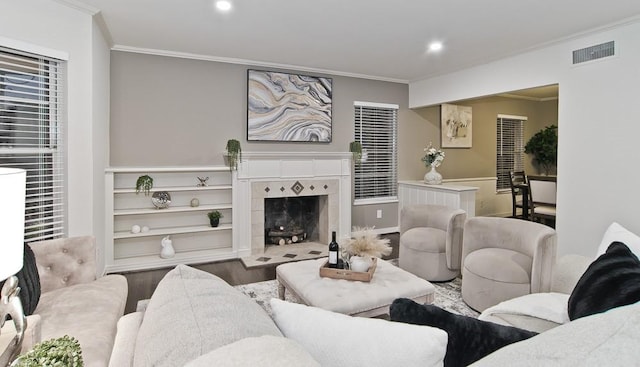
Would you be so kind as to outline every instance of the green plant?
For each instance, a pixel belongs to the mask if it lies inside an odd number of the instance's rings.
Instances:
[[[360,142],[358,141],[352,141],[351,143],[350,141],[349,149],[350,151],[353,155],[353,160],[356,164],[360,163],[362,156],[362,146]]]
[[[33,349],[17,359],[11,366],[20,367],[38,367],[42,366],[49,367],[57,366],[72,367],[80,367],[84,366],[80,344],[75,338],[65,335],[63,337],[52,339],[36,344]]]
[[[153,187],[153,178],[147,175],[139,176],[136,182],[136,194],[137,194],[142,191],[147,196],[149,195],[150,191]]]
[[[229,139],[226,145],[226,149],[230,171],[231,170],[237,169],[238,162],[242,161],[242,151],[241,146],[239,141],[235,139]]]
[[[525,146],[525,153],[533,155],[533,164],[544,170],[548,175],[557,164],[557,152],[558,144],[557,125],[551,125],[546,127],[532,136]]]
[[[207,215],[210,220],[215,219],[219,219],[223,217],[222,213],[216,210],[213,211],[209,212],[208,211]]]

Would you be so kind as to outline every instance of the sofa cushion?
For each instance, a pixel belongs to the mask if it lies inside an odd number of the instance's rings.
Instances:
[[[160,281],[149,302],[136,341],[134,366],[181,366],[201,355],[220,347],[244,338],[266,335],[282,336],[281,333],[265,311],[256,303],[215,275],[183,265],[178,265]]]
[[[121,275],[109,275],[88,283],[77,284],[43,293],[35,311],[41,318],[41,333],[42,341],[67,335],[76,338],[80,343],[85,366],[106,365],[110,357],[117,329],[116,326],[119,319],[123,314],[127,297],[127,282],[125,277]]]
[[[220,367],[255,366],[266,367],[278,367],[282,366],[293,367],[320,367],[320,364],[313,359],[301,346],[292,340],[286,338],[267,335],[259,337],[253,337],[242,339],[231,344],[226,345],[207,353],[188,363],[185,367],[209,367],[213,366]]]
[[[465,316],[457,315],[432,305],[421,305],[409,299],[400,298],[395,300],[390,307],[390,319],[394,321],[434,327],[447,331],[448,339],[444,366],[449,367],[466,366],[495,351],[509,344],[535,336],[537,333],[508,326],[500,325]]]
[[[40,282],[34,254],[30,246],[26,244],[24,245],[23,260],[23,267],[16,275],[20,289],[19,297],[21,301],[24,312],[26,316],[32,315],[36,308],[41,294]],[[4,284],[5,280],[0,283],[0,290]]]
[[[613,222],[607,229],[604,234],[596,254],[596,258],[605,253],[609,246],[615,241],[625,243],[634,254],[638,257],[640,257],[640,237],[637,235],[631,232],[616,222]]]
[[[604,253],[589,266],[576,285],[568,301],[568,312],[570,320],[606,311],[612,308],[635,303],[640,301],[640,262],[627,246],[620,242],[613,242]]]
[[[401,366],[405,367],[418,366],[441,366],[445,355],[447,340],[446,333],[440,329],[391,322],[384,320],[349,316],[313,307],[287,302],[277,299],[271,299],[271,306],[274,320],[286,337],[294,340],[307,350],[322,366],[340,367],[345,366],[365,366],[372,367]]]
[[[493,353],[473,364],[474,367],[500,367],[577,366],[583,367],[620,366],[636,366],[640,358],[640,350],[637,346],[640,335],[640,304],[636,304],[615,308],[603,313],[581,318],[552,329],[526,340],[505,347]]]

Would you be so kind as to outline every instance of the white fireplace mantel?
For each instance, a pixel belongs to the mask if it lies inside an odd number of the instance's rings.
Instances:
[[[328,197],[328,225],[321,237],[330,239],[330,232],[336,230],[338,237],[349,236],[351,229],[351,205],[352,200],[351,189],[352,155],[348,152],[243,152],[234,180],[233,206],[234,240],[240,257],[258,254],[264,251],[264,198],[271,197],[302,196],[325,193]],[[297,181],[306,188],[298,193],[291,188]]]

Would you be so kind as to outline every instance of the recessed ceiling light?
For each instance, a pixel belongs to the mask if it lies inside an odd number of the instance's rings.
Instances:
[[[440,42],[431,42],[433,43],[429,44],[429,51],[432,52],[436,52],[441,50],[443,46],[444,45]]]
[[[215,3],[217,9],[221,11],[225,11],[225,12],[230,10],[232,6],[230,1],[224,0],[220,0]]]

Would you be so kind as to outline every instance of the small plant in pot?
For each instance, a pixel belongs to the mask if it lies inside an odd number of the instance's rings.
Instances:
[[[220,219],[220,218],[224,217],[223,216],[219,211],[215,210],[214,211],[208,212],[207,215],[210,221],[211,228],[212,227],[218,227]]]
[[[136,182],[136,195],[140,192],[144,192],[146,197],[147,196],[149,195],[150,191],[153,187],[153,178],[147,175],[139,176]]]
[[[353,160],[355,164],[357,164],[361,163],[362,157],[362,146],[360,142],[358,141],[352,141],[351,143],[350,141],[349,149],[353,156]]]
[[[237,169],[237,164],[241,161],[242,157],[242,151],[241,146],[239,141],[235,139],[231,139],[227,141],[226,148],[226,157],[228,160],[228,164],[231,171]]]

